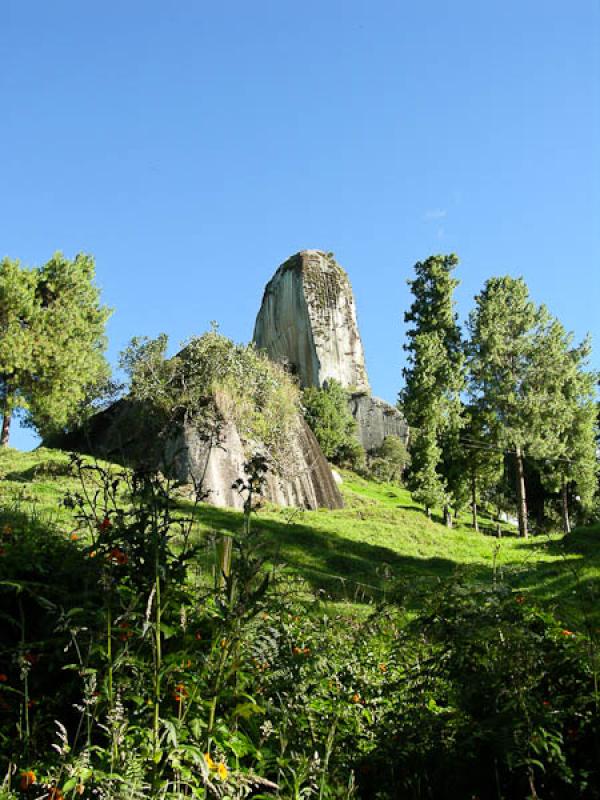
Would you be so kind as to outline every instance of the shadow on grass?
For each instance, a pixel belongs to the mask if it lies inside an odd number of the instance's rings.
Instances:
[[[383,600],[402,600],[410,609],[419,606],[419,597],[451,579],[491,586],[496,578],[516,590],[530,591],[540,601],[556,610],[558,616],[570,620],[586,617],[600,624],[600,575],[600,530],[588,541],[585,530],[567,537],[565,558],[550,562],[534,560],[534,549],[540,547],[540,537],[522,542],[524,550],[531,548],[532,559],[501,566],[495,571],[491,564],[460,564],[442,557],[423,558],[401,555],[388,547],[352,540],[338,534],[294,521],[266,519],[259,515],[253,519],[253,529],[261,532],[264,550],[269,558],[284,565],[307,582],[313,591],[324,593],[332,599],[356,602],[377,602]],[[240,533],[242,526],[242,514],[209,506],[203,506],[197,511],[203,526],[218,532]],[[582,551],[586,555],[594,554],[594,558],[584,562],[597,571],[597,575],[579,576]],[[545,545],[557,554],[562,543],[552,540]]]

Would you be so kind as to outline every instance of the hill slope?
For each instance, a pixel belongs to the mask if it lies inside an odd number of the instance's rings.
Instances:
[[[325,591],[333,600],[360,603],[424,592],[440,581],[452,579],[490,583],[505,579],[516,591],[529,592],[555,609],[571,625],[590,614],[600,620],[597,598],[600,581],[600,526],[577,530],[569,536],[555,535],[519,539],[514,530],[504,525],[500,539],[490,520],[483,520],[482,533],[475,533],[465,517],[451,530],[425,516],[406,490],[395,486],[371,482],[347,472],[342,486],[346,507],[336,511],[299,511],[269,507],[258,510],[253,525],[261,531],[270,556],[307,581],[314,591]],[[35,513],[68,535],[74,526],[72,513],[61,504],[66,492],[79,490],[78,479],[70,473],[68,453],[41,449],[26,454],[11,449],[0,453],[0,525],[11,523],[22,513]],[[243,515],[235,511],[203,505],[195,509],[199,532],[239,532]]]

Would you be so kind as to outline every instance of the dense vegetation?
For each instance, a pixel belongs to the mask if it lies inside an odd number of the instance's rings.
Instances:
[[[451,532],[441,525],[441,508],[428,521],[403,489],[345,475],[346,510],[294,513],[276,508],[239,513],[188,503],[156,476],[83,462],[49,451],[21,455],[9,450],[3,456],[1,588],[3,609],[1,666],[2,754],[8,769],[4,797],[265,797],[302,798],[598,797],[598,574],[598,528],[528,543],[504,527],[502,538],[475,533],[461,520]],[[256,499],[265,467],[255,459],[244,480],[244,493]],[[493,534],[496,525],[482,514],[481,525]],[[68,503],[57,509],[57,499],[65,494]]]

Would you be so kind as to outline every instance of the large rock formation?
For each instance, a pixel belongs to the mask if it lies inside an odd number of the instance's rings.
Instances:
[[[359,392],[369,392],[369,386],[364,360],[363,348],[358,329],[353,293],[348,277],[330,254],[315,250],[305,250],[293,256],[280,266],[266,287],[254,330],[254,341],[258,348],[264,349],[273,360],[283,363],[298,377],[302,387],[314,386],[321,388],[328,379],[335,379],[343,386]]]
[[[245,450],[236,425],[216,408],[213,425],[205,427],[175,425],[167,434],[153,429],[150,411],[140,403],[129,400],[122,400],[96,415],[81,429],[50,444],[66,449],[89,454],[127,465],[161,470],[165,474],[184,484],[195,484],[209,504],[224,507],[242,508],[244,498],[232,487],[235,481],[244,476]],[[290,437],[286,464],[283,470],[267,472],[264,498],[279,505],[308,508],[341,508],[344,503],[329,466],[313,434],[299,414]],[[256,443],[256,450],[260,451],[260,443]]]
[[[396,436],[408,444],[408,426],[401,412],[396,408],[382,400],[367,394],[360,394],[356,393],[351,395],[349,402],[350,409],[358,425],[358,435],[361,443],[367,452],[371,452],[379,448],[387,436]]]
[[[254,341],[258,348],[265,350],[271,359],[283,364],[298,377],[302,387],[314,386],[321,389],[328,379],[334,379],[351,392],[350,408],[358,424],[359,439],[367,451],[378,449],[388,435],[398,436],[407,442],[408,428],[402,414],[394,407],[382,400],[371,396],[360,335],[358,329],[353,292],[347,275],[330,254],[316,250],[304,250],[291,257],[279,267],[266,287],[254,330]]]

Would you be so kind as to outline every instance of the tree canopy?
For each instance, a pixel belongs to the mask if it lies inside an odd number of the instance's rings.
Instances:
[[[106,345],[105,326],[111,311],[100,303],[100,291],[94,283],[95,267],[92,256],[79,254],[71,261],[58,252],[42,267],[24,268],[18,262],[5,258],[0,263],[0,398],[3,420],[0,444],[8,444],[11,419],[17,409],[24,409],[27,422],[43,436],[67,425],[81,410],[85,403],[109,377],[110,371],[104,355]]]

